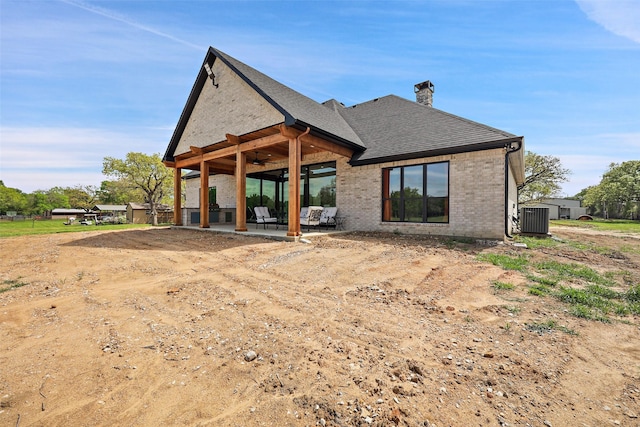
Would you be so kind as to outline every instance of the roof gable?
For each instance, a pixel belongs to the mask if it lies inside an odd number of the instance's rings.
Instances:
[[[202,147],[225,140],[226,133],[241,135],[281,123],[303,129],[310,126],[312,134],[333,140],[361,150],[365,148],[355,132],[336,111],[326,107],[278,82],[253,68],[222,52],[210,47],[175,130],[163,160],[172,161],[176,155],[189,151],[190,146]],[[213,83],[208,77],[203,64],[209,64],[215,76]]]
[[[198,90],[193,95],[195,100],[187,116],[180,119],[186,121],[183,126],[183,130],[176,145],[173,155],[189,152],[191,146],[204,147],[226,140],[226,134],[240,135],[281,123],[285,120],[284,115],[274,107],[239,76],[234,69],[230,68],[225,62],[218,60],[215,56],[206,60],[215,75],[214,79],[205,78],[203,84],[198,85]]]

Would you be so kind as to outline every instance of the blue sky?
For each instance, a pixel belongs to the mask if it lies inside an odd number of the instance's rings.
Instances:
[[[640,0],[580,0],[284,1],[177,1],[0,0],[0,178],[5,185],[27,192],[59,186],[100,185],[103,157],[124,158],[127,152],[164,153],[208,47],[212,45],[319,102],[335,98],[348,106],[390,94],[414,100],[413,85],[428,79],[435,84],[434,107],[525,137],[527,151],[556,156],[573,172],[561,195],[571,196],[590,185],[597,184],[610,163],[640,159]]]

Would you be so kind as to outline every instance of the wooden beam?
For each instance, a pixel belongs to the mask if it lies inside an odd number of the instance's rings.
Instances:
[[[199,147],[194,146],[190,146],[190,150],[193,154],[197,155],[201,155],[204,153],[204,149]]]
[[[314,148],[319,149],[324,151],[328,151],[349,158],[353,156],[354,150],[347,148],[312,135],[307,134],[299,138],[304,142],[314,146]]]
[[[287,236],[301,236],[300,225],[300,178],[301,156],[301,143],[299,138],[296,137],[289,139],[289,194],[288,217],[288,229]]]
[[[312,135],[307,132],[303,133],[293,128],[281,124],[279,127],[280,133],[288,138],[295,138],[299,137],[304,142],[315,146],[313,147],[323,151],[327,151],[346,157],[351,157],[355,151],[353,150]]]
[[[236,226],[235,230],[240,232],[247,231],[246,218],[246,154],[242,152],[239,145],[237,146],[236,163]]]
[[[232,156],[235,156],[236,152],[236,146],[231,146],[208,152],[202,152],[202,154],[194,155],[190,157],[176,160],[176,166],[182,168],[188,169],[193,167],[199,164],[203,161],[208,162],[220,158]]]
[[[212,173],[230,175],[234,175],[235,171],[235,167],[225,167],[217,165],[210,165],[209,168],[210,174]]]
[[[199,167],[199,166],[202,161],[202,156],[198,156],[196,157],[188,157],[190,158],[176,160],[175,164],[177,168],[186,169],[192,169],[197,166]]]
[[[240,145],[242,152],[253,151],[263,148],[272,146],[281,143],[286,142],[288,139],[279,134],[272,135],[245,142]]]
[[[210,173],[220,175],[229,175],[233,176],[235,174],[232,172],[227,171],[229,170],[218,170],[214,168],[210,168]]]
[[[209,193],[208,189],[209,171],[209,166],[207,162],[202,161],[200,167],[200,228],[210,228],[209,219]]]
[[[174,224],[177,226],[181,226],[182,224],[181,199],[182,195],[182,182],[181,169],[175,167],[174,172]]]
[[[231,156],[235,156],[237,152],[237,146],[231,146],[223,148],[203,154],[203,161],[210,161],[221,158]]]
[[[273,154],[287,158],[288,158],[288,141],[287,144],[281,144],[272,146],[268,149],[271,154]]]
[[[225,134],[226,138],[229,143],[235,145],[239,145],[240,143],[240,139],[238,136],[231,134]]]

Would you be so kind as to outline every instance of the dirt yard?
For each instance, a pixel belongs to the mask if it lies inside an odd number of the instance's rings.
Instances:
[[[0,239],[0,283],[13,288],[0,293],[0,426],[296,426],[640,426],[640,317],[629,315],[606,323],[573,317],[557,298],[530,295],[525,276],[476,259],[480,253],[525,254],[532,258],[587,264],[601,273],[616,272],[632,283],[640,283],[640,238],[580,233],[570,229],[550,230],[558,237],[613,250],[527,249],[504,245],[490,247],[430,238],[353,234],[316,238],[309,243],[289,243],[193,230],[159,228],[113,232],[95,231]],[[514,284],[514,290],[495,290],[494,281]],[[542,328],[551,319],[558,328]]]

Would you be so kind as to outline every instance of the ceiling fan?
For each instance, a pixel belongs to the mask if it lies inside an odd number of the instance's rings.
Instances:
[[[253,161],[252,162],[253,165],[263,165],[266,163],[266,159],[262,160],[259,159],[259,155],[258,151],[255,151],[255,157]],[[269,153],[268,156],[271,156]]]

